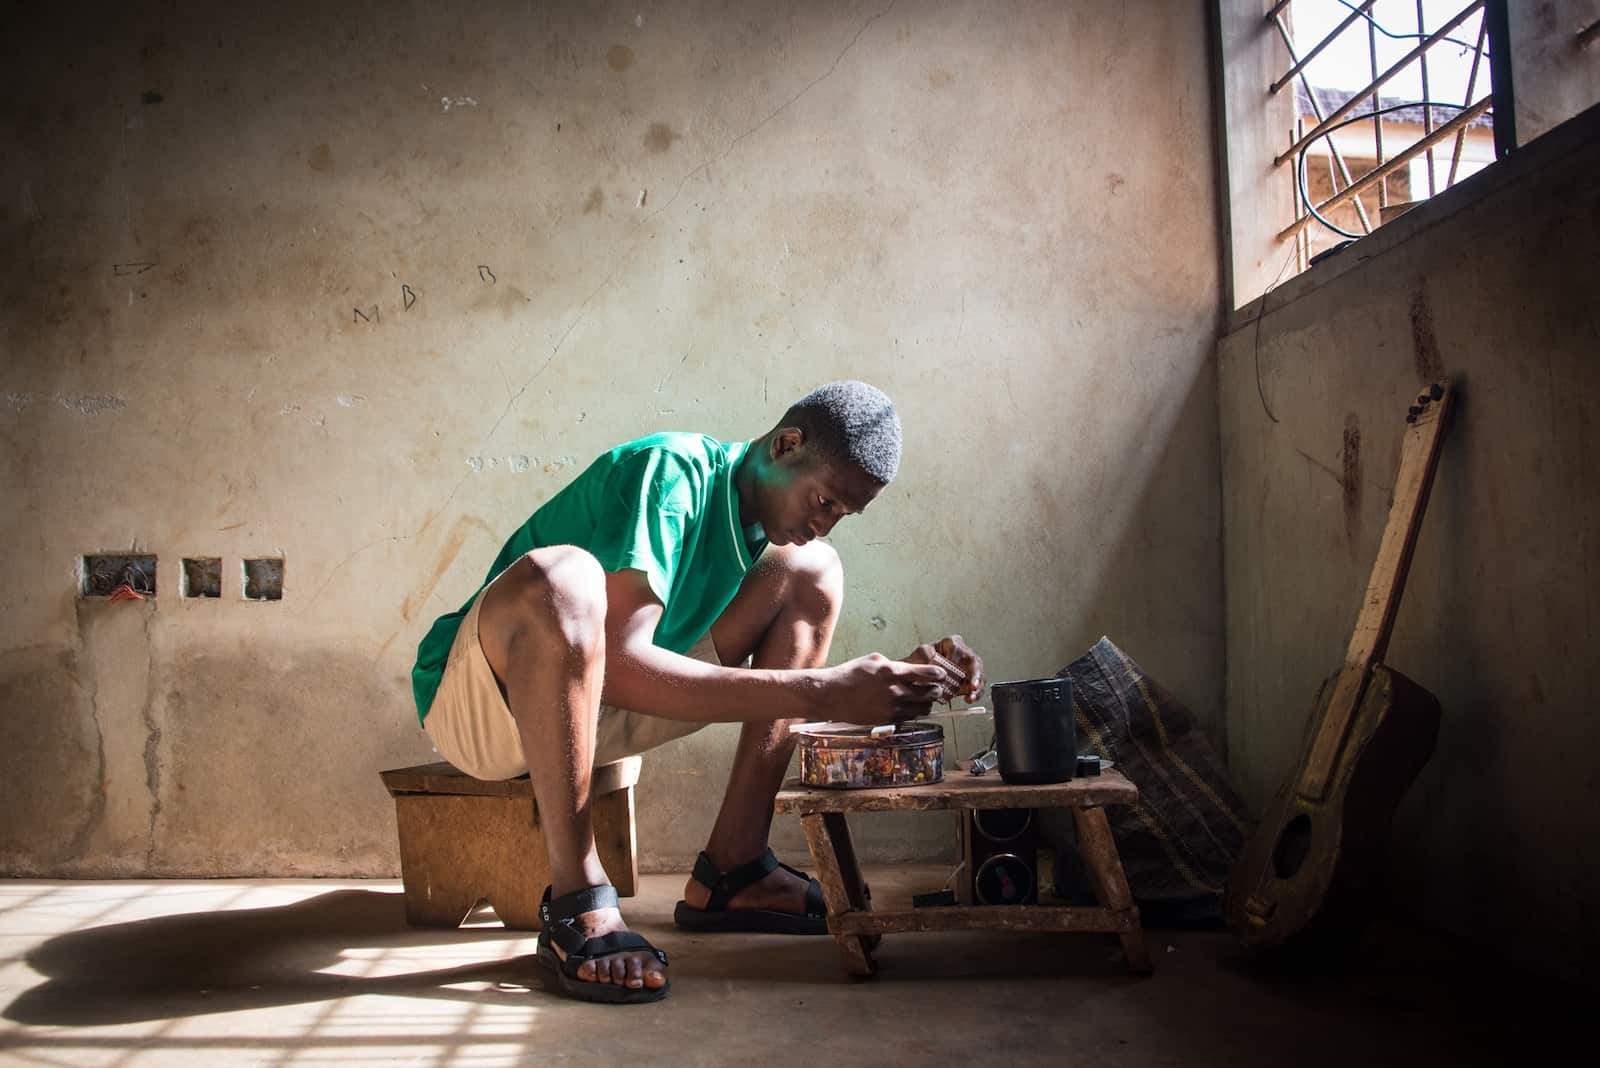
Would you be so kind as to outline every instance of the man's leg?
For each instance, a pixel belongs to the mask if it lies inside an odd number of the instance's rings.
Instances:
[[[736,597],[711,629],[719,659],[731,665],[751,656],[755,667],[778,669],[824,667],[843,598],[843,572],[836,552],[824,542],[814,541],[804,546],[770,546],[742,585]],[[789,721],[746,722],[742,730],[724,799],[705,851],[723,872],[757,857],[765,850],[773,814],[773,801],[795,747]],[[780,868],[734,897],[730,906],[803,913],[807,883]],[[691,907],[704,908],[709,899],[709,889],[691,879],[685,889],[685,900]]]
[[[505,694],[528,764],[551,866],[553,897],[608,882],[596,849],[591,818],[590,787],[605,658],[605,574],[593,556],[572,546],[555,546],[531,551],[488,587],[479,609],[479,637],[483,651]],[[653,955],[630,951],[585,964],[578,974],[586,980],[656,988],[665,983],[665,969]],[[607,909],[585,914],[579,921],[589,938],[626,928],[617,909]]]

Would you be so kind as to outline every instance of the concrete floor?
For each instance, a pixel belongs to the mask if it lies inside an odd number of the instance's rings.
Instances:
[[[487,924],[454,932],[407,927],[398,882],[277,880],[76,882],[0,881],[0,1063],[38,1065],[321,1065],[406,1064],[484,1067],[503,1064],[672,1065],[774,1064],[1191,1065],[1502,1064],[1531,1055],[1565,1029],[1547,986],[1506,976],[1479,958],[1417,936],[1388,932],[1369,937],[1358,968],[1340,978],[1282,975],[1242,956],[1223,934],[1152,931],[1157,974],[1144,980],[1125,974],[1114,943],[1096,935],[1019,936],[981,932],[887,937],[879,951],[880,975],[865,982],[845,978],[831,938],[684,935],[670,925],[681,876],[646,876],[641,897],[624,904],[633,923],[672,955],[673,994],[661,1004],[624,1008],[582,1005],[549,994],[536,973],[533,938]],[[940,868],[869,872],[878,900],[943,883]]]

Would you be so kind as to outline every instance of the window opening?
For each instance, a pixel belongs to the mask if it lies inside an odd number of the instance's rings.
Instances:
[[[1282,70],[1266,88],[1269,93],[1293,92],[1295,119],[1272,163],[1283,171],[1294,204],[1293,221],[1276,234],[1281,243],[1293,242],[1297,270],[1303,270],[1320,256],[1368,233],[1497,159],[1493,78],[1490,68],[1491,33],[1484,0],[1279,0],[1265,14],[1282,48]]]
[[[153,554],[127,553],[87,554],[80,558],[78,569],[79,596],[87,598],[108,598],[112,600],[142,600],[156,596],[157,557]]]

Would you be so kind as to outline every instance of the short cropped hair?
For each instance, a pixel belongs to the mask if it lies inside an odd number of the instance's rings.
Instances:
[[[837,381],[818,387],[789,408],[779,426],[797,426],[822,455],[854,464],[875,481],[887,485],[897,473],[902,443],[901,423],[890,398],[876,387],[860,381]]]

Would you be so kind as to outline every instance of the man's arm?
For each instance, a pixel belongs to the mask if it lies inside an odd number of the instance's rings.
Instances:
[[[935,664],[908,664],[872,654],[832,668],[782,670],[730,668],[707,663],[657,647],[651,640],[663,610],[642,571],[626,569],[607,573],[606,670],[603,699],[609,704],[670,719],[706,722],[732,722],[822,718],[861,723],[888,723],[926,713],[929,703],[949,681],[947,673]]]

